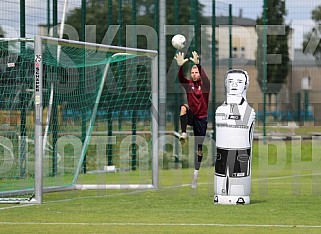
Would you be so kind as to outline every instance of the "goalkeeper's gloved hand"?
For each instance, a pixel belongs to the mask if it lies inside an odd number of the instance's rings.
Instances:
[[[190,57],[190,60],[196,64],[197,65],[198,65],[200,61],[199,60],[199,56],[196,51],[193,51],[192,53],[193,57]]]
[[[187,57],[185,60],[184,57],[184,53],[182,52],[178,52],[174,58],[176,61],[178,65],[179,66],[183,66],[185,62],[189,61],[188,60]]]

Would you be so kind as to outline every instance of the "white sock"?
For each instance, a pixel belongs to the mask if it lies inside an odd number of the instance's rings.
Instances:
[[[200,171],[195,169],[194,172],[194,176],[197,177],[198,177],[199,172]]]

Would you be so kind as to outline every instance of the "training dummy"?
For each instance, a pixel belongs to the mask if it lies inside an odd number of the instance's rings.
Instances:
[[[228,71],[225,77],[226,99],[222,105],[217,108],[215,120],[216,120],[216,156],[214,180],[214,204],[250,204],[251,177],[251,165],[252,143],[255,119],[255,113],[253,108],[247,102],[246,94],[249,84],[249,77],[246,71],[238,69],[233,69]]]

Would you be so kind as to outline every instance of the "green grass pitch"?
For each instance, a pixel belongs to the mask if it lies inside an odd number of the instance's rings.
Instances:
[[[190,185],[193,169],[164,170],[160,172],[160,190],[136,191],[129,190],[89,191],[76,191],[60,192],[44,194],[44,201],[43,205],[9,204],[1,204],[0,209],[0,227],[1,233],[176,233],[256,233],[292,233],[321,233],[321,179],[321,168],[307,166],[311,160],[311,142],[302,142],[301,150],[302,170],[295,170],[301,165],[293,165],[291,143],[285,142],[286,151],[284,155],[280,156],[280,147],[270,144],[268,155],[263,155],[258,143],[254,143],[253,154],[251,205],[213,205],[213,167],[202,168],[200,172],[199,185],[197,190],[190,189]],[[261,161],[259,154],[267,157],[268,165],[260,165]]]

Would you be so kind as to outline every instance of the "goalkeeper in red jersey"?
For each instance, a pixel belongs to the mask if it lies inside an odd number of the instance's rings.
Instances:
[[[196,151],[195,156],[195,167],[192,184],[192,189],[197,187],[198,176],[203,154],[202,149],[203,142],[205,137],[207,128],[208,120],[208,107],[210,88],[210,82],[204,70],[201,66],[199,56],[194,50],[190,59],[194,64],[191,69],[191,79],[187,79],[184,75],[183,66],[188,60],[187,58],[184,58],[184,53],[178,52],[174,58],[176,60],[179,67],[178,76],[179,80],[186,92],[187,102],[189,103],[181,105],[180,110],[181,134],[179,139],[183,144],[187,139],[187,132],[186,134],[187,125],[192,126],[195,139],[195,147]]]

